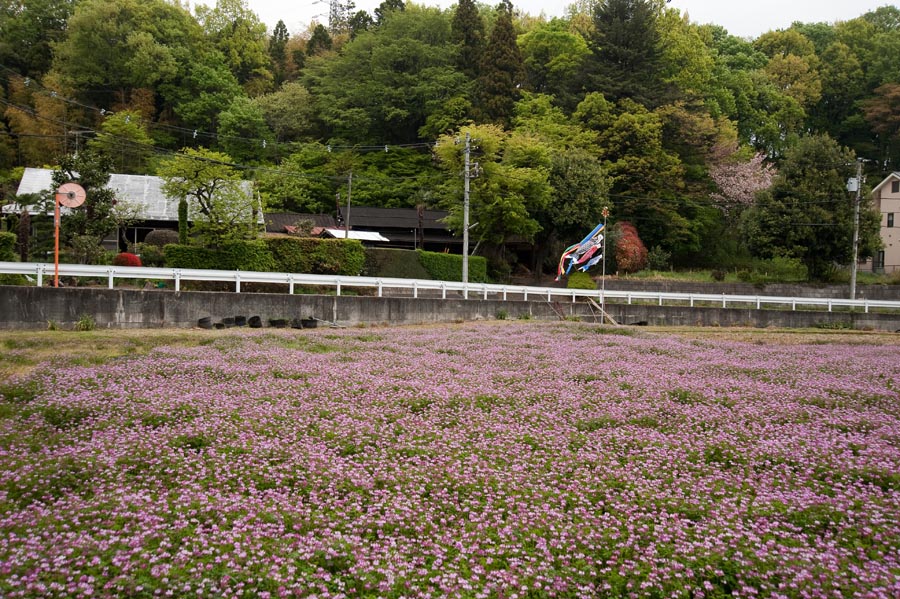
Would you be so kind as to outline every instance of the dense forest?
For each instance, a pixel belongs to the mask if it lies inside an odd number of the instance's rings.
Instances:
[[[613,223],[631,223],[658,265],[732,267],[752,259],[794,259],[819,280],[850,260],[853,209],[846,185],[861,159],[869,187],[900,166],[900,10],[890,5],[842,23],[801,23],[748,40],[736,37],[717,25],[698,25],[662,0],[585,0],[568,8],[565,18],[543,19],[520,13],[508,0],[492,6],[462,0],[448,11],[400,0],[385,0],[372,14],[334,3],[328,22],[291,36],[281,21],[271,33],[242,0],[225,0],[191,12],[175,0],[0,0],[0,170],[7,200],[12,199],[23,166],[51,166],[77,151],[107,158],[115,173],[158,174],[175,154],[223,162],[255,182],[269,211],[334,212],[336,195],[351,183],[354,204],[391,207],[424,205],[449,210],[451,228],[461,229],[464,136],[471,137],[473,239],[498,273],[550,266],[561,248],[579,239],[599,221],[606,205]],[[878,217],[864,206],[862,256],[877,249]]]

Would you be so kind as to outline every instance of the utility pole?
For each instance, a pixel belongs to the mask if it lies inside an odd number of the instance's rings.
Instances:
[[[850,284],[850,299],[856,299],[857,267],[858,263],[859,241],[859,222],[862,184],[862,165],[863,159],[857,159],[856,188],[856,193],[854,203],[854,223],[852,247],[851,277]]]
[[[463,221],[463,251],[462,274],[462,282],[467,284],[468,280],[469,231],[469,216],[470,194],[470,165],[471,137],[468,131],[465,137],[464,162],[464,198]]]
[[[352,189],[352,168],[349,173],[348,180],[348,191],[347,208],[345,220],[345,239],[349,239],[350,221],[350,208]]]

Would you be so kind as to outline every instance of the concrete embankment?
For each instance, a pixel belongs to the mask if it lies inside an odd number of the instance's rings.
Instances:
[[[314,319],[346,325],[416,324],[510,318],[529,318],[540,320],[576,319],[600,322],[597,309],[585,302],[501,301],[497,300],[313,295],[295,295],[268,293],[249,293],[81,288],[43,288],[20,286],[0,286],[0,329],[46,329],[51,322],[62,328],[72,328],[84,315],[92,318],[98,328],[196,327],[199,319],[208,317],[214,322],[238,315],[260,317],[265,325],[272,319]],[[763,310],[736,308],[607,304],[607,312],[616,322],[628,325],[786,327],[790,328],[819,327],[848,328],[890,331],[900,330],[900,313],[882,313]]]

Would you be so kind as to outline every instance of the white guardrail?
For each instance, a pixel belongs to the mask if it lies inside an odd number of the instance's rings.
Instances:
[[[174,281],[175,291],[180,291],[182,281],[212,281],[233,283],[238,294],[243,283],[271,283],[287,285],[288,293],[294,294],[295,286],[333,287],[339,296],[343,288],[376,288],[378,297],[382,297],[385,289],[408,290],[416,299],[421,291],[440,291],[444,300],[449,292],[467,300],[471,294],[480,299],[551,301],[589,299],[599,302],[624,303],[631,304],[636,301],[651,301],[659,305],[686,304],[693,307],[697,304],[762,309],[767,306],[796,309],[801,308],[815,310],[841,308],[862,308],[866,314],[873,308],[884,310],[900,310],[900,301],[856,300],[833,298],[787,297],[760,295],[740,295],[573,289],[460,282],[393,278],[242,271],[233,271],[92,265],[59,264],[59,275],[66,277],[83,277],[108,280],[108,288],[113,289],[117,279],[165,280]],[[43,286],[45,278],[54,279],[54,265],[45,263],[0,262],[0,274],[17,274],[29,277],[38,286]]]

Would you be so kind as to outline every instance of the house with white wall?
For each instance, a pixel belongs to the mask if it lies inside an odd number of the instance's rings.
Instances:
[[[884,247],[871,259],[860,263],[860,270],[881,273],[891,273],[900,271],[900,172],[893,172],[874,188],[871,193],[874,207],[881,217],[880,235]]]

